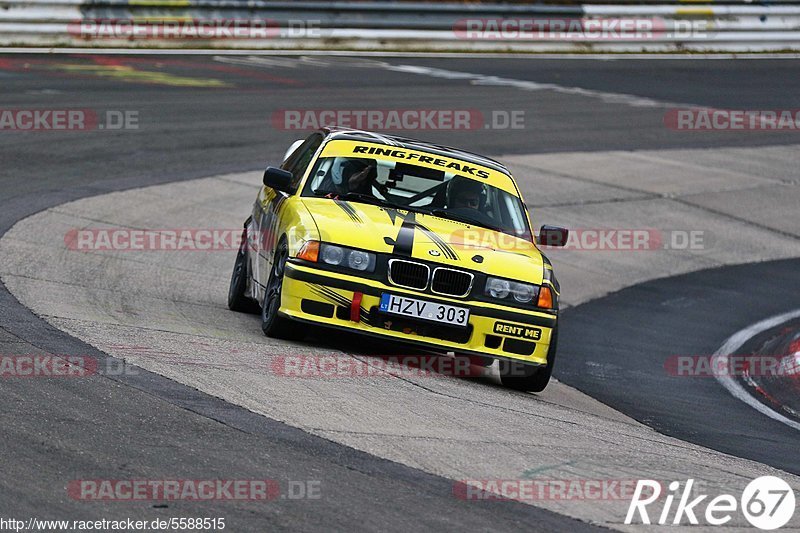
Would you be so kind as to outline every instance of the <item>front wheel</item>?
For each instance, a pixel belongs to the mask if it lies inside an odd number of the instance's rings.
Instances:
[[[300,324],[278,314],[281,302],[282,288],[285,270],[285,265],[288,258],[288,247],[285,241],[281,241],[276,252],[272,270],[268,281],[261,313],[262,323],[262,330],[267,337],[289,340],[300,340],[303,336]]]
[[[503,385],[513,389],[532,392],[542,392],[547,386],[549,382],[553,371],[557,349],[557,327],[553,329],[547,356],[547,365],[544,367],[526,364],[519,361],[500,361],[500,378]]]

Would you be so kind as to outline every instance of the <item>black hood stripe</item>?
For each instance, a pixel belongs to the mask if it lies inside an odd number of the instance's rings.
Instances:
[[[342,209],[348,216],[352,221],[359,224],[363,224],[363,220],[360,217],[355,209],[347,202],[342,200],[334,199],[334,203]]]
[[[396,224],[395,223],[396,218],[398,214],[396,209],[388,207],[387,208],[383,208],[384,210],[387,214],[388,215],[392,225]]]
[[[415,218],[415,214],[412,210],[405,217],[395,241],[393,250],[393,254],[401,256],[410,257],[412,256],[415,229],[416,225]]]

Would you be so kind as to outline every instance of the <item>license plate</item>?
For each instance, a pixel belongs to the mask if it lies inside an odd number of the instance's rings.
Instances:
[[[381,297],[380,308],[382,312],[459,326],[467,326],[469,317],[469,309],[445,304],[441,304],[387,293],[383,293]]]

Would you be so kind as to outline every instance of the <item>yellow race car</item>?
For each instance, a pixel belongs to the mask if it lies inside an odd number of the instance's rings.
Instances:
[[[246,221],[231,280],[227,304],[234,311],[261,311],[262,329],[270,337],[294,339],[301,338],[305,323],[336,328],[470,357],[486,365],[499,359],[502,383],[521,390],[542,391],[551,377],[556,351],[559,286],[550,263],[536,244],[564,245],[568,230],[543,225],[538,238],[534,238],[528,213],[516,183],[505,166],[493,160],[461,150],[405,138],[339,128],[323,128],[291,146],[280,168],[267,167],[253,211]]]

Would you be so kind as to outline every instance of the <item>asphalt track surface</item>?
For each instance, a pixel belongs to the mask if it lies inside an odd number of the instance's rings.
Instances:
[[[563,381],[666,434],[688,441],[700,443],[730,454],[748,458],[797,474],[800,466],[796,451],[800,445],[800,433],[795,429],[762,415],[732,396],[720,393],[720,384],[711,376],[684,377],[671,374],[664,369],[672,356],[711,356],[734,333],[763,318],[779,315],[800,308],[800,294],[785,289],[797,283],[800,261],[787,260],[712,269],[640,284],[569,310],[565,313],[558,376]]]
[[[480,87],[454,79],[416,77],[386,70],[379,75],[365,69],[362,77],[338,71],[334,62],[323,68],[299,66],[276,75],[202,58],[162,57],[125,58],[21,56],[0,56],[3,107],[133,109],[139,112],[141,130],[114,132],[0,134],[0,234],[24,217],[64,202],[101,193],[231,171],[256,169],[278,159],[295,134],[270,127],[269,118],[276,109],[322,108],[334,100],[337,107],[443,108],[522,109],[534,121],[523,131],[425,132],[426,138],[493,154],[600,150],[773,145],[797,143],[798,134],[771,133],[743,136],[732,132],[679,135],[660,125],[663,107],[610,106],[591,98],[578,105],[558,92],[536,92],[522,99],[517,91],[492,91],[490,100]],[[169,471],[204,477],[320,478],[331,496],[317,502],[287,502],[275,509],[248,503],[181,504],[181,511],[226,516],[236,530],[292,529],[520,529],[537,523],[544,531],[592,527],[531,506],[508,502],[479,506],[452,498],[450,481],[347,448],[251,413],[150,373],[113,380],[97,377],[87,382],[6,380],[0,389],[3,410],[2,513],[9,516],[41,514],[79,518],[167,513],[151,504],[75,504],[64,495],[63,482],[91,470],[98,478],[169,477]],[[732,332],[764,317],[797,307],[796,296],[784,289],[797,283],[797,263],[792,261],[703,272],[635,287],[565,312],[558,377],[664,433],[797,473],[797,434],[739,404],[712,381],[674,383],[657,370],[667,353],[711,354]],[[454,59],[403,59],[403,64],[547,83],[725,108],[797,108],[800,63],[793,61],[620,61],[616,62]],[[0,291],[0,353],[78,353],[103,355],[36,318],[2,287]],[[223,80],[227,86],[186,87],[185,78]],[[568,357],[578,344],[595,348],[591,361]],[[671,293],[684,290],[691,286],[686,304],[662,305]],[[700,317],[716,316],[713,329]],[[136,71],[161,72],[144,79]]]

